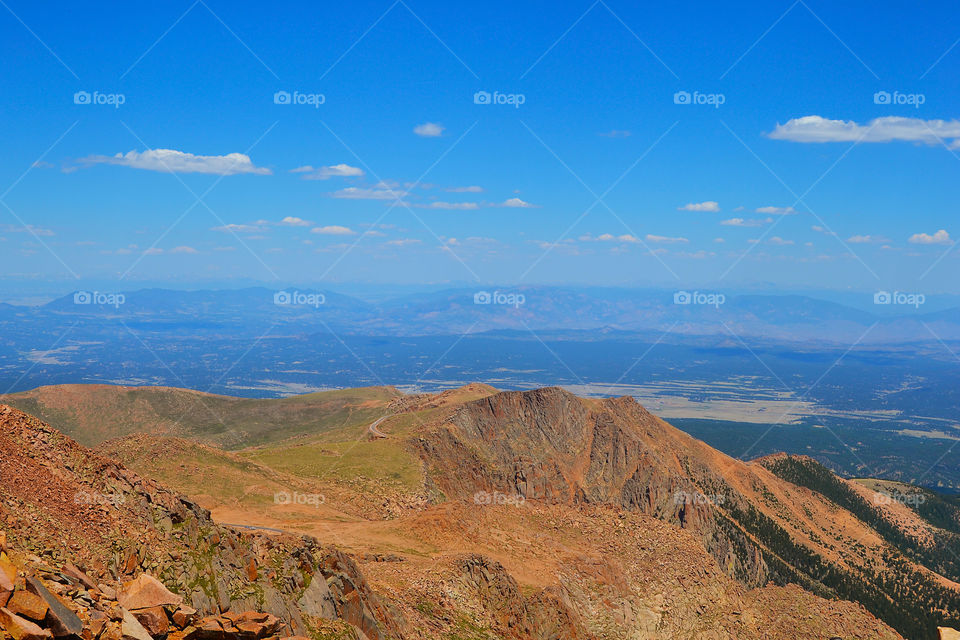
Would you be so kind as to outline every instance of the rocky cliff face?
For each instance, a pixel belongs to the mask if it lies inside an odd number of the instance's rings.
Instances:
[[[411,442],[427,466],[431,480],[446,496],[469,499],[476,495],[503,495],[564,503],[613,504],[672,522],[694,533],[729,572],[749,585],[759,586],[767,583],[768,570],[756,545],[743,532],[719,522],[718,502],[729,505],[745,504],[745,498],[731,487],[709,463],[715,452],[656,418],[630,398],[586,402],[556,387],[527,392],[506,392],[468,403],[452,413],[445,422]]]
[[[80,567],[97,583],[117,586],[146,570],[201,614],[216,614],[252,610],[270,613],[289,625],[290,631],[303,634],[324,620],[340,620],[363,632],[371,640],[386,639],[402,626],[402,621],[370,588],[352,559],[312,538],[242,532],[213,523],[208,512],[189,499],[88,450],[39,421],[9,407],[0,404],[0,527],[8,532],[8,545],[58,570],[69,563]]]

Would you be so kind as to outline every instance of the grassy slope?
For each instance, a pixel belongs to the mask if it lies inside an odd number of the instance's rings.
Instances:
[[[244,399],[162,387],[125,387],[102,385],[63,385],[3,396],[0,400],[46,421],[83,444],[90,446],[134,433],[160,433],[204,440],[231,449],[273,442],[300,435],[317,433],[330,429],[361,427],[384,415],[389,402],[400,395],[394,388],[382,387],[328,391],[281,399]]]

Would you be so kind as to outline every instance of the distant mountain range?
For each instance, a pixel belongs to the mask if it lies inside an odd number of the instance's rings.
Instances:
[[[532,286],[507,289],[461,289],[406,295],[374,303],[327,290],[272,290],[265,288],[195,291],[156,289],[121,292],[78,291],[37,307],[0,306],[0,323],[9,328],[18,323],[40,328],[75,324],[82,330],[90,329],[90,322],[133,326],[171,334],[214,335],[228,332],[237,335],[259,335],[270,326],[285,334],[336,333],[346,335],[385,336],[457,335],[501,330],[540,331],[617,331],[655,335],[668,331],[673,336],[733,336],[798,343],[848,345],[853,343],[882,344],[960,340],[960,307],[927,311],[919,299],[893,291],[879,297],[874,312],[862,310],[863,294],[851,305],[800,295],[726,294],[714,291],[676,291]]]

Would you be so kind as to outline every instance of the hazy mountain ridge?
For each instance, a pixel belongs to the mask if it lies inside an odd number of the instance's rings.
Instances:
[[[563,330],[593,330],[603,328],[634,332],[668,330],[680,335],[728,335],[730,331],[745,337],[764,337],[796,342],[850,343],[862,337],[866,343],[896,343],[931,340],[925,322],[944,340],[960,340],[960,307],[932,311],[904,305],[877,305],[874,313],[860,310],[870,298],[860,293],[854,306],[802,295],[724,294],[719,304],[677,304],[671,291],[597,288],[592,289],[534,286],[515,287],[459,289],[408,295],[373,303],[329,290],[290,288],[282,291],[292,296],[289,302],[274,303],[278,291],[265,288],[189,291],[150,289],[122,293],[123,303],[75,303],[76,292],[37,307],[0,308],[0,316],[52,321],[65,316],[142,323],[172,330],[179,326],[209,331],[232,327],[255,332],[273,324],[288,332],[321,333],[331,330],[352,335],[387,335],[394,336],[445,335],[506,329]],[[522,302],[497,301],[495,294],[522,296]],[[491,294],[491,301],[479,304],[474,300],[477,293]]]

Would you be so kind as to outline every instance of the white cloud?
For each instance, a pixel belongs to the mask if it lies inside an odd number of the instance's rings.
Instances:
[[[960,148],[960,120],[925,120],[917,118],[890,116],[873,119],[864,126],[853,121],[833,120],[814,115],[792,119],[782,125],[778,124],[774,131],[767,135],[771,138],[806,143],[847,142],[861,142],[884,143],[895,141],[920,142],[932,145],[939,144],[941,140],[951,140],[950,148]]]
[[[475,202],[461,202],[457,203],[440,201],[436,201],[428,204],[416,205],[421,208],[437,209],[452,210],[475,210],[479,208],[479,204]]]
[[[689,203],[677,208],[679,210],[684,211],[707,212],[719,212],[720,208],[718,202],[714,201],[706,201],[698,203]]]
[[[415,127],[412,131],[417,135],[423,137],[440,137],[445,129],[446,128],[439,124],[430,122],[426,122]]]
[[[611,242],[630,243],[632,244],[641,242],[637,237],[630,234],[615,235],[609,233],[605,233],[595,237],[588,234],[579,237],[579,240],[587,242],[593,241],[602,242]]]
[[[813,225],[810,230],[830,236],[835,236],[839,235],[837,233],[829,230],[819,225]]]
[[[174,254],[198,254],[199,252],[198,250],[192,247],[188,246],[179,246],[170,250],[169,253]]]
[[[328,226],[316,227],[311,230],[312,233],[327,235],[354,235],[356,232],[346,227],[338,225],[330,225]]]
[[[733,218],[721,221],[721,225],[725,226],[746,227],[759,227],[772,222],[772,218],[762,219],[746,219],[737,217],[739,218]]]
[[[498,206],[512,208],[533,208],[538,206],[527,202],[517,197],[513,197],[506,200]]]
[[[307,220],[298,217],[290,216],[286,216],[280,221],[279,225],[289,226],[304,227],[311,226],[313,223]]]
[[[647,241],[656,243],[669,244],[688,243],[689,239],[682,237],[671,237],[648,234],[645,237]]]
[[[419,239],[406,238],[402,239],[392,240],[385,243],[386,245],[391,246],[407,246],[422,243]]]
[[[333,192],[332,197],[336,198],[347,199],[389,200],[394,200],[399,199],[406,195],[406,192],[396,191],[390,188],[365,188],[349,187]]]
[[[221,175],[249,174],[266,175],[272,174],[271,169],[254,166],[249,156],[239,153],[231,153],[220,156],[207,156],[166,149],[153,149],[142,152],[130,151],[125,154],[118,153],[113,156],[94,155],[78,160],[84,165],[101,164],[108,164],[161,172],[214,174]]]
[[[25,232],[37,236],[48,237],[56,235],[52,230],[34,226],[29,224],[24,226],[8,225],[0,225],[0,229],[4,232],[11,233]]]
[[[861,235],[854,235],[847,239],[847,242],[855,244],[864,244],[888,242],[890,240],[882,236],[868,235]]]
[[[444,190],[451,193],[478,193],[483,192],[483,188],[475,185],[470,186],[456,187],[449,187]]]
[[[786,240],[779,236],[775,236],[770,238],[769,243],[773,245],[784,246],[794,245],[796,243],[792,240]]]
[[[947,231],[942,229],[936,232],[932,235],[925,233],[920,233],[914,234],[909,238],[909,242],[915,244],[936,244],[945,245],[953,243]]]
[[[725,239],[721,237],[718,237],[714,239],[713,242],[718,243],[725,243],[726,241]]]
[[[362,169],[345,164],[338,164],[316,168],[310,165],[307,165],[291,170],[291,173],[302,173],[305,180],[325,180],[334,177],[360,177],[366,175]]]
[[[236,233],[250,233],[261,232],[265,230],[262,226],[243,224],[231,224],[233,223],[212,228],[213,231]]]
[[[618,130],[614,129],[607,132],[604,132],[597,134],[603,137],[612,138],[626,138],[631,136],[632,132],[628,130]]]
[[[756,213],[771,215],[792,215],[798,212],[792,207],[785,207],[765,206],[755,209]]]

